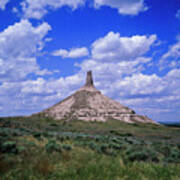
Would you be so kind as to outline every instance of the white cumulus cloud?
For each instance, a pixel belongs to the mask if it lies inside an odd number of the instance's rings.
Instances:
[[[59,56],[63,58],[77,58],[84,57],[89,55],[89,52],[87,48],[85,47],[81,47],[83,48],[74,48],[70,50],[69,51],[65,49],[61,49],[57,50],[52,53],[53,56]]]
[[[21,3],[23,12],[24,12],[26,18],[31,18],[40,19],[46,14],[47,14],[49,9],[56,9],[60,8],[64,6],[67,6],[73,9],[74,10],[78,8],[78,7],[83,5],[84,4],[84,0],[26,0]]]
[[[148,9],[146,5],[144,4],[144,0],[94,0],[95,7],[97,8],[103,6],[108,6],[112,8],[118,9],[118,11],[120,14],[129,15],[136,15],[143,11],[146,11]]]
[[[41,111],[46,108],[61,100],[63,98],[69,95],[75,90],[79,88],[83,83],[84,77],[83,79],[83,74],[79,73],[72,76],[68,76],[64,78],[60,77],[56,79],[52,78],[48,79],[42,78],[44,77],[37,78],[34,80],[25,80],[18,82],[5,82],[0,85],[0,107],[2,106],[3,107],[3,111],[1,111],[1,115],[25,115]]]
[[[136,73],[138,74],[134,74],[131,76],[127,76],[122,80],[118,81],[114,84],[114,88],[118,90],[123,89],[125,89],[124,94],[124,95],[129,96],[136,95],[148,95],[160,93],[164,88],[165,87],[161,84],[162,80],[162,79],[155,74],[150,75],[146,75],[141,73]]]
[[[33,27],[31,23],[27,20],[21,20],[21,21],[10,26],[2,32],[0,32],[0,82],[3,82],[4,80],[8,81],[19,80],[25,78],[28,74],[32,73],[39,74],[43,74],[50,73],[46,70],[41,71],[36,61],[36,53],[40,51],[43,48],[44,44],[44,38],[47,34],[48,32],[51,28],[49,24],[45,23],[45,22],[40,25],[36,27]]]
[[[1,0],[0,3],[0,9],[5,10],[6,6],[9,1],[10,0]]]
[[[180,57],[180,38],[178,37],[177,41],[174,45],[170,46],[168,52],[165,53],[162,57],[162,59],[166,59],[170,57],[173,58],[177,59],[178,58]]]
[[[168,51],[162,55],[159,65],[160,70],[172,68],[180,68],[180,60],[179,62],[180,56],[180,36],[177,36],[177,42],[174,44],[170,45]]]
[[[150,50],[151,45],[155,42],[157,38],[156,35],[146,36],[140,36],[138,35],[130,37],[121,37],[119,33],[109,32],[106,36],[95,41],[92,45],[92,57],[95,59],[97,59],[105,61],[110,61],[114,60],[115,61],[132,60],[135,58],[145,54],[146,52]]]

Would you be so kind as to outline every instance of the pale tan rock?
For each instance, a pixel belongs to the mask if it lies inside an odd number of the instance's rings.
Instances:
[[[131,109],[120,104],[120,103],[113,100],[104,95],[94,87],[92,75],[92,71],[88,71],[90,72],[87,72],[87,76],[85,85],[78,90],[73,94],[57,104],[47,109],[40,113],[47,117],[51,117],[57,120],[61,120],[64,119],[68,120],[77,119],[87,121],[106,121],[112,119],[114,119],[122,121],[129,123],[141,122],[142,123],[156,123],[156,122],[145,116],[138,115]]]

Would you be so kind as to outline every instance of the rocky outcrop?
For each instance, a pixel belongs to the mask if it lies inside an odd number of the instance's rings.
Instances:
[[[93,83],[92,73],[91,71],[87,72],[87,76],[85,85],[78,90],[73,94],[62,101],[53,106],[49,108],[40,113],[48,117],[51,117],[57,120],[65,119],[69,120],[73,119],[77,119],[87,121],[106,121],[112,119],[114,119],[122,121],[129,123],[141,122],[144,123],[155,123],[154,121],[149,118],[145,116],[138,115],[131,109],[120,104],[120,103],[113,100],[102,94],[101,93],[101,92],[96,89]]]

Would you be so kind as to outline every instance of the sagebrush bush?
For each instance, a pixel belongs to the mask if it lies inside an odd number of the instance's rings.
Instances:
[[[166,157],[165,155],[164,159],[165,162],[174,163],[172,162],[176,163],[180,163],[180,151],[178,149],[174,148],[173,147],[170,151],[170,152]]]
[[[50,140],[45,146],[46,151],[50,153],[54,151],[59,152],[61,152],[61,148],[59,144],[55,143],[57,142],[53,140]]]
[[[17,149],[18,153],[21,153],[26,151],[26,147],[21,145],[22,146],[18,146]]]
[[[129,147],[126,151],[126,153],[125,151],[128,160],[133,161],[148,161],[159,162],[158,156],[157,153],[156,153],[152,150],[146,148],[142,149],[140,149],[140,147],[135,148],[133,147]]]
[[[71,145],[65,144],[64,145],[63,143],[62,148],[68,151],[72,150],[72,149]]]
[[[12,141],[7,141],[3,143],[0,145],[0,152],[5,153],[12,153],[17,154],[18,152],[17,145],[16,147],[16,142]]]

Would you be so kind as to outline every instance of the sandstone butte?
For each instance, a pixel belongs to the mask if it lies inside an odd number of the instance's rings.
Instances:
[[[112,120],[113,119],[123,121],[129,123],[137,123],[135,122],[148,123],[157,124],[156,122],[146,116],[139,115],[134,112],[135,111],[131,109],[108,97],[104,95],[98,90],[95,87],[93,81],[92,75],[92,71],[88,71],[87,73],[86,82],[84,86],[83,86],[78,90],[70,96],[51,107],[42,111],[42,112],[34,114],[39,116],[50,117],[56,120],[67,120],[67,121],[76,119],[86,121],[100,121],[104,122],[108,120]]]

